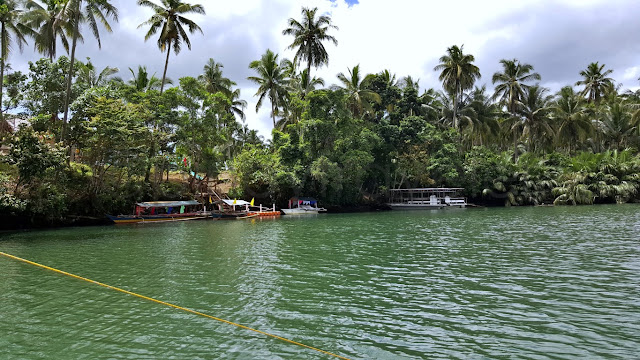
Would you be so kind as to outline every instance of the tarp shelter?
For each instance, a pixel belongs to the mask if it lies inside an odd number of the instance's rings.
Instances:
[[[241,206],[250,205],[250,203],[244,200],[235,200],[222,199],[220,201],[227,205],[232,206]],[[235,201],[235,205],[234,202],[234,200]]]

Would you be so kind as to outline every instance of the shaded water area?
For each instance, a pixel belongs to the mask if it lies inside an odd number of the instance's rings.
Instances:
[[[640,205],[546,208],[476,209],[335,215],[274,220],[212,221],[65,229],[0,235],[0,251],[239,323],[355,359],[483,359],[506,358],[531,359],[638,359],[640,352]],[[33,359],[160,359],[328,359],[325,355],[215,321],[192,315],[5,258],[0,256],[0,358]]]

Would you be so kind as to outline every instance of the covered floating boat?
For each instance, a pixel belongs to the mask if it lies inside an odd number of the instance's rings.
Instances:
[[[300,197],[301,198],[294,197],[289,200],[289,209],[282,209],[282,212],[286,215],[300,215],[317,214],[320,212],[326,212],[327,210],[323,208],[319,208],[317,200],[312,198]]]
[[[460,208],[465,208],[467,205],[466,198],[459,195],[464,189],[462,188],[413,188],[411,189],[392,189],[389,193],[389,201],[388,205],[393,209],[409,210],[414,209],[441,209],[449,207]]]
[[[145,202],[137,203],[135,208],[134,215],[120,215],[116,216],[108,215],[106,216],[116,224],[127,224],[134,223],[157,222],[180,221],[204,219],[210,216],[210,213],[206,211],[202,204],[194,200],[188,201],[167,201]]]
[[[241,219],[250,217],[254,217],[249,215],[249,207],[250,203],[244,200],[240,200],[220,199],[214,203],[217,207],[217,209],[211,211],[210,217],[214,219]]]

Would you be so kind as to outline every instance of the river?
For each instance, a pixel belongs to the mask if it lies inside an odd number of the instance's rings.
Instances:
[[[0,234],[0,251],[264,331],[353,359],[638,359],[640,352],[640,207],[636,205],[539,208],[503,208],[332,215],[272,220],[207,221],[62,229]],[[0,359],[328,359],[327,355],[226,324],[173,309],[0,256]]]

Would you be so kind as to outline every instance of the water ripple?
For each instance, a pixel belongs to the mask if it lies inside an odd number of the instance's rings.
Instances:
[[[0,235],[0,250],[100,281],[280,335],[352,358],[383,359],[481,359],[507,358],[530,359],[636,359],[640,329],[640,213],[636,205],[581,207],[404,212],[289,218],[273,221],[202,222],[144,226],[73,229]],[[0,358],[39,359],[62,358],[163,359],[321,359],[320,354],[219,323],[0,258]]]

